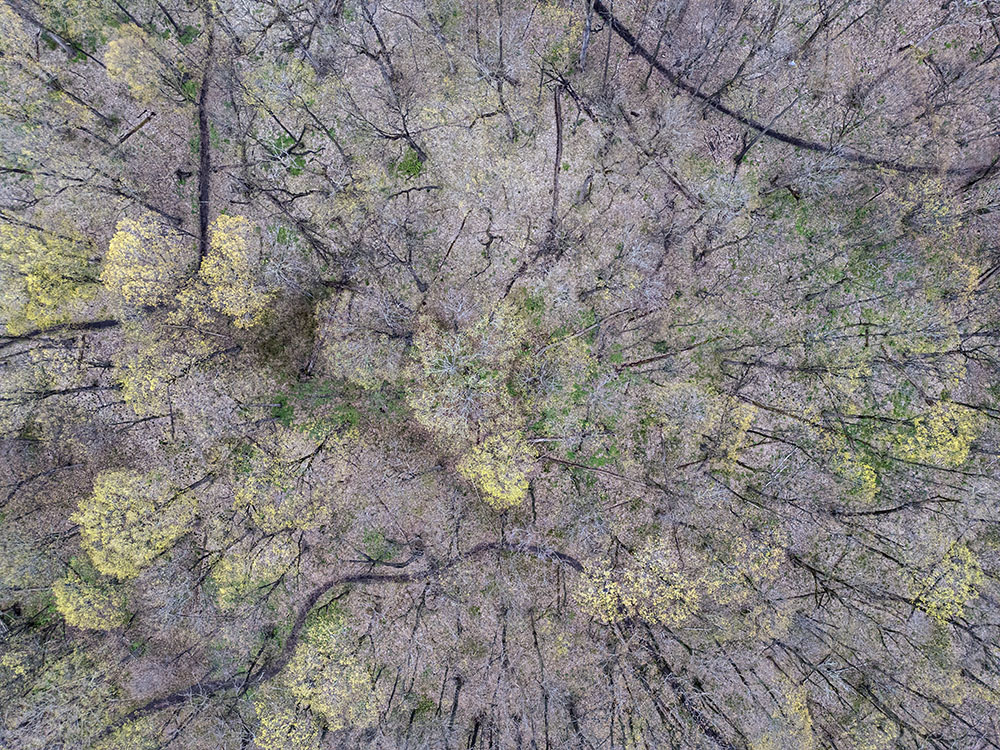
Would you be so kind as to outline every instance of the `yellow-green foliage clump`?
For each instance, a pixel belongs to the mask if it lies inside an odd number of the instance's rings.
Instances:
[[[567,8],[557,3],[541,3],[540,8],[540,15],[544,35],[549,46],[545,51],[544,61],[557,70],[562,71],[572,67],[577,60],[583,26],[579,17]]]
[[[254,734],[254,743],[259,750],[311,750],[318,747],[321,729],[311,711],[306,707],[272,689],[265,689],[254,702],[254,708],[259,723]]]
[[[35,327],[45,328],[67,322],[71,319],[73,304],[91,297],[94,287],[94,278],[86,246],[60,235],[17,227],[11,224],[0,224],[0,278],[5,279],[0,289],[0,313],[9,333],[17,335]]]
[[[105,257],[101,280],[107,288],[119,294],[127,303],[138,306],[154,306],[164,303],[174,294],[188,261],[180,235],[148,214],[137,220],[126,218],[119,221]]]
[[[576,593],[576,599],[581,608],[600,622],[609,624],[632,618],[672,626],[680,624],[697,610],[700,598],[697,581],[678,570],[672,553],[665,543],[653,543],[638,554],[633,564],[621,569],[613,569],[607,561],[596,566],[583,577]]]
[[[634,616],[650,622],[656,622],[668,626],[681,623],[697,610],[700,598],[697,581],[693,581],[676,567],[674,552],[663,542],[647,547],[638,557],[636,567],[625,572],[623,607]]]
[[[749,537],[741,534],[730,534],[720,541],[714,552],[712,562],[704,567],[700,580],[700,589],[721,605],[742,605],[749,596],[752,589],[748,584],[759,585],[772,580],[777,576],[781,563],[787,558],[781,538],[761,533]]]
[[[82,545],[99,571],[122,580],[137,576],[154,558],[172,546],[178,538],[187,532],[195,517],[196,503],[194,496],[180,491],[157,474],[140,475],[125,471],[108,471],[96,477],[92,495],[82,500],[73,520],[81,525]]]
[[[251,68],[250,60],[242,61],[244,65],[241,92],[250,106],[258,107],[261,113],[279,111],[291,104],[297,105],[303,102],[311,104],[315,101],[316,87],[316,76],[314,68],[304,61],[293,57],[280,61],[254,60]]]
[[[893,747],[895,742],[899,736],[899,731],[895,723],[882,714],[874,712],[857,721],[850,729],[850,738],[853,743],[852,747],[856,750],[888,750]]]
[[[29,50],[30,39],[24,30],[23,24],[20,19],[7,3],[0,1],[0,56],[13,56],[17,54],[26,54]]]
[[[164,72],[164,67],[150,46],[150,41],[142,30],[131,24],[126,24],[118,28],[117,37],[109,42],[105,54],[104,61],[109,78],[113,81],[124,83],[128,88],[131,95],[140,103],[149,104],[160,96],[160,81]]]
[[[124,348],[113,356],[116,365],[115,379],[120,387],[123,400],[141,417],[165,413],[168,409],[169,387],[177,372],[182,371],[184,364],[183,358],[178,352],[169,350],[159,341],[153,341],[146,345],[140,345],[137,351],[131,352]]]
[[[77,124],[89,123],[88,110],[74,101],[64,91],[56,91],[47,84],[46,70],[36,58],[35,43],[26,31],[25,23],[8,4],[0,0],[0,57],[5,62],[0,73],[0,81],[4,94],[0,98],[0,113],[22,122],[30,122],[36,118],[58,114]],[[30,152],[22,151],[22,156],[30,157]],[[4,166],[11,166],[15,162],[9,162]],[[16,140],[16,136],[8,135]]]
[[[316,528],[320,523],[326,507],[323,494],[325,486],[315,487],[303,481],[294,464],[273,462],[255,457],[243,478],[238,482],[234,495],[234,508],[246,511],[253,523],[264,533],[271,534],[287,530],[305,530]]]
[[[748,538],[735,533],[726,537],[711,556],[690,567],[698,573],[682,571],[676,561],[676,548],[662,539],[649,542],[627,563],[614,568],[607,559],[591,567],[581,578],[576,594],[576,601],[582,609],[599,622],[609,624],[631,619],[659,623],[670,627],[682,624],[709,602],[732,611],[736,607],[751,612],[746,603],[757,586],[774,578],[784,557],[783,549],[765,535]]]
[[[791,625],[788,610],[774,604],[766,594],[780,579],[781,566],[787,559],[788,536],[775,526],[756,530],[736,529],[719,530],[706,540],[708,548],[704,561],[696,563],[699,570],[698,586],[703,602],[700,612],[705,622],[713,628],[713,636],[720,641],[764,642],[782,635]],[[744,523],[749,521],[749,513],[744,513]]]
[[[517,430],[510,430],[490,436],[482,444],[475,447],[464,456],[457,468],[462,475],[474,483],[488,503],[497,510],[504,510],[517,506],[525,497],[529,489],[528,476],[536,456],[524,439],[523,433]]]
[[[253,327],[262,321],[274,295],[266,289],[262,276],[264,263],[259,238],[254,231],[253,225],[245,217],[221,215],[212,223],[209,250],[201,265],[199,274],[208,286],[212,305],[218,310],[231,317],[235,326],[246,329]]]
[[[982,428],[982,418],[974,411],[954,404],[939,402],[930,408],[927,413],[913,419],[914,430],[912,434],[898,440],[900,452],[904,459],[916,462],[952,468],[960,466],[967,460],[971,445]]]
[[[748,441],[748,433],[758,410],[754,405],[738,403],[733,404],[728,415],[731,432],[723,440],[722,447],[726,457],[726,461],[731,464],[739,460],[741,451],[745,448]]]
[[[879,485],[878,474],[872,466],[855,452],[850,449],[844,440],[844,446],[837,453],[837,459],[834,465],[837,471],[848,483],[848,494],[858,499],[860,503],[868,505],[874,502],[878,498],[879,492]]]
[[[69,625],[84,629],[107,630],[122,626],[128,618],[125,594],[112,580],[99,576],[85,561],[75,559],[71,568],[64,577],[52,584],[56,607]]]
[[[109,677],[108,661],[95,659],[87,645],[90,639],[70,637],[62,639],[58,645],[51,640],[43,647],[32,645],[38,662],[33,673],[16,688],[6,681],[0,684],[0,713],[3,717],[0,732],[0,747],[4,750],[52,750],[56,748],[86,748],[90,750],[103,750],[100,745],[95,745],[95,739],[109,721],[108,707],[121,697],[112,686]],[[7,634],[6,638],[17,642],[17,631]],[[6,640],[1,648],[8,648],[11,644]],[[140,744],[135,750],[147,750]],[[7,677],[0,672],[0,679]]]
[[[93,746],[93,750],[157,750],[160,746],[157,729],[149,718],[144,717],[133,721],[129,721]]]
[[[244,547],[228,548],[212,569],[211,580],[215,590],[215,597],[219,607],[227,611],[235,608],[254,592],[276,580],[293,565],[299,552],[297,545],[287,534],[271,537],[256,545],[250,551]]]
[[[320,617],[309,626],[303,641],[297,648],[285,671],[283,679],[290,692],[300,703],[309,705],[313,711],[322,716],[329,730],[335,731],[346,726],[356,727],[368,725],[377,719],[379,699],[374,690],[371,674],[356,653],[357,640],[338,613],[329,613]]]
[[[817,745],[811,713],[808,704],[808,693],[804,687],[787,685],[779,708],[771,716],[771,728],[750,745],[752,750],[813,750]]]
[[[622,573],[614,568],[610,560],[603,560],[596,563],[581,577],[575,596],[578,605],[588,614],[600,623],[609,624],[623,621],[629,614],[623,604],[626,594],[623,586]]]
[[[212,305],[211,296],[208,286],[201,276],[195,276],[188,279],[186,284],[180,290],[175,297],[174,306],[167,315],[167,322],[172,325],[185,326],[198,328],[207,327],[216,322],[217,314],[215,309]]]
[[[2,675],[5,681],[11,681],[23,678],[28,676],[31,669],[30,655],[27,651],[7,650],[0,658],[0,675]]]
[[[941,624],[962,614],[965,605],[977,596],[984,579],[983,571],[971,550],[964,543],[956,543],[951,546],[944,558],[921,582],[915,605]]]

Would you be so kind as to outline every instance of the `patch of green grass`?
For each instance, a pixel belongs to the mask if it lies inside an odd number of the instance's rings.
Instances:
[[[410,148],[401,160],[393,165],[391,169],[397,176],[405,178],[414,178],[419,176],[422,172],[424,168],[424,163],[419,157],[417,153],[414,149]]]
[[[178,37],[178,41],[184,46],[191,44],[201,33],[200,27],[195,25],[186,25],[181,31]]]
[[[271,417],[275,419],[281,424],[286,427],[290,427],[294,416],[294,407],[289,402],[288,396],[283,394],[277,397],[274,404],[271,409]]]
[[[181,86],[181,90],[186,99],[192,102],[198,101],[197,100],[199,88],[197,82],[193,79],[189,79],[182,82]]]
[[[375,529],[368,529],[363,533],[362,540],[365,550],[366,556],[373,560],[381,562],[386,562],[392,559],[398,553],[398,547],[387,540],[381,530]]]

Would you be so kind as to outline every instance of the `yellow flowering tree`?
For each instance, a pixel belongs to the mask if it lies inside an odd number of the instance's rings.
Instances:
[[[234,508],[246,511],[255,526],[268,535],[288,530],[303,530],[315,528],[320,524],[325,509],[324,496],[329,487],[315,487],[304,481],[294,465],[272,461],[259,455],[252,458],[245,475],[237,482],[234,494]]]
[[[155,750],[160,746],[157,740],[158,731],[156,725],[146,716],[126,723],[101,740],[94,746],[93,750]]]
[[[858,719],[849,729],[851,739],[856,750],[887,750],[892,747],[899,736],[899,730],[897,725],[880,712],[874,711]]]
[[[909,461],[953,468],[960,466],[966,461],[972,443],[979,434],[983,425],[982,415],[968,408],[951,403],[939,402],[929,408],[926,413],[914,418],[912,433],[900,437],[896,440],[902,457]]]
[[[211,580],[214,588],[216,601],[220,609],[228,611],[235,609],[251,594],[282,576],[294,563],[299,551],[295,542],[288,535],[272,536],[255,545],[227,546],[222,556],[212,568]]]
[[[115,353],[113,360],[115,364],[115,379],[121,389],[122,398],[134,411],[138,416],[146,416],[158,414],[168,409],[169,388],[179,372],[183,371],[187,361],[185,357],[158,339],[146,345],[142,341],[135,351],[123,349]]]
[[[517,430],[510,430],[489,436],[482,444],[476,446],[463,457],[457,468],[462,475],[474,483],[488,503],[497,510],[503,510],[517,506],[525,497],[529,489],[528,476],[536,457],[534,452],[525,441],[523,433]]]
[[[314,715],[310,710],[277,689],[267,688],[256,697],[253,704],[258,721],[258,725],[254,733],[254,744],[261,750],[310,750],[319,746],[320,727]]]
[[[159,83],[165,72],[165,67],[151,47],[149,38],[141,29],[131,23],[119,27],[117,36],[108,43],[104,59],[108,77],[113,81],[125,84],[133,98],[146,106],[160,97]]]
[[[5,279],[0,289],[0,313],[9,333],[18,334],[36,327],[45,328],[70,321],[75,305],[89,298],[95,289],[95,276],[87,246],[63,235],[18,227],[11,224],[0,224],[0,278]]]
[[[101,280],[106,287],[121,296],[127,303],[137,306],[153,306],[163,304],[175,294],[185,270],[193,259],[176,231],[157,220],[149,213],[137,219],[126,218],[119,221],[105,257]]]
[[[113,684],[114,666],[96,657],[86,645],[96,639],[82,638],[66,638],[57,640],[51,638],[44,648],[35,644],[32,649],[36,662],[33,673],[22,678],[16,690],[8,690],[7,677],[0,668],[0,715],[4,716],[0,729],[0,746],[5,750],[48,750],[68,747],[109,750],[94,741],[107,724],[110,712],[103,709],[118,696]],[[129,745],[130,750],[147,750],[142,744]],[[4,642],[4,649],[12,645]]]
[[[833,464],[835,471],[847,481],[847,494],[857,499],[861,504],[873,504],[879,495],[879,483],[878,474],[870,463],[857,450],[852,450],[848,442],[840,436],[831,436],[827,442],[831,445],[840,445],[835,454],[836,458]]]
[[[953,618],[961,616],[966,605],[977,596],[980,587],[984,581],[984,574],[980,565],[972,551],[964,543],[955,543],[950,548],[938,566],[921,581],[916,601],[918,607],[939,623],[943,623]]]
[[[125,594],[115,582],[99,575],[86,561],[75,558],[65,576],[55,581],[52,587],[56,607],[69,625],[84,629],[107,630],[122,626],[128,619]]]
[[[218,310],[229,316],[237,327],[247,329],[261,322],[274,296],[266,287],[262,274],[264,266],[260,242],[250,221],[246,217],[222,215],[213,222],[210,231],[209,251],[203,260],[199,272],[208,287],[212,305]]]
[[[67,90],[57,78],[53,77],[53,70],[43,55],[37,55],[34,26],[23,21],[8,3],[0,1],[0,57],[3,61],[0,71],[0,84],[4,93],[0,98],[0,114],[31,124],[27,130],[36,131],[46,140],[52,133],[36,126],[40,122],[70,124],[77,126],[90,126],[94,119],[94,111],[79,97]],[[20,139],[12,132],[7,132],[5,137],[12,145]],[[21,151],[21,157],[30,157],[30,152]],[[84,16],[80,8],[75,8],[77,15]]]
[[[697,612],[718,625],[718,634],[726,634],[735,611],[737,620],[755,613],[749,601],[760,586],[776,577],[785,554],[775,539],[766,534],[749,535],[732,531],[711,542],[711,554],[682,570],[678,562],[675,546],[663,539],[649,540],[627,563],[616,566],[606,559],[592,565],[580,579],[575,596],[580,608],[600,623],[612,624],[631,618],[672,627],[686,623]]]
[[[673,553],[663,542],[655,542],[646,546],[636,557],[633,564],[615,569],[608,560],[598,563],[582,577],[576,593],[576,601],[582,609],[600,622],[610,625],[631,618],[671,626],[680,624],[696,611],[700,600],[699,582],[678,569]]]
[[[817,747],[817,741],[813,727],[813,719],[810,711],[808,691],[803,687],[785,683],[784,694],[776,710],[770,717],[770,727],[761,737],[751,744],[751,750],[812,750]]]
[[[27,55],[30,49],[30,40],[20,19],[7,3],[0,1],[0,53],[4,56]]]
[[[318,618],[311,624],[283,674],[283,681],[292,696],[322,717],[328,729],[334,731],[347,726],[355,727],[368,725],[378,717],[379,697],[374,689],[372,678],[363,661],[354,653],[352,632],[338,612],[330,612]]]
[[[137,474],[125,471],[108,471],[96,477],[92,494],[83,500],[73,520],[81,525],[82,545],[99,571],[121,580],[135,577],[157,556],[171,547],[190,527],[195,517],[196,502],[193,496],[178,489],[158,474]]]

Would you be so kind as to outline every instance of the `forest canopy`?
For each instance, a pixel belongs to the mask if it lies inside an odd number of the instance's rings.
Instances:
[[[1000,10],[992,0],[0,0],[0,750],[297,750],[437,748],[619,750],[1000,750]]]

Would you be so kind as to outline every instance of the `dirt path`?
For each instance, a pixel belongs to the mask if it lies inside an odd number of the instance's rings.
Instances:
[[[980,179],[996,167],[997,160],[990,164],[971,167],[950,167],[943,169],[934,165],[912,164],[897,160],[875,157],[845,148],[831,146],[777,130],[745,114],[727,106],[686,81],[663,65],[610,11],[602,0],[594,0],[593,9],[629,47],[669,81],[674,86],[718,112],[723,114],[758,132],[760,136],[770,138],[801,149],[830,155],[843,160],[868,166],[877,166],[905,173],[942,173],[952,175],[974,175],[981,173]]]
[[[208,249],[208,234],[210,203],[211,150],[210,135],[210,128],[207,110],[207,103],[211,72],[213,64],[214,32],[213,25],[209,19],[208,28],[208,40],[206,58],[198,100],[199,146],[200,155],[198,184],[199,206],[199,258],[204,259]]]
[[[133,710],[102,730],[99,738],[105,737],[128,722],[160,710],[185,703],[195,698],[207,697],[233,688],[241,693],[250,688],[264,683],[279,675],[291,659],[302,635],[309,614],[321,599],[333,588],[358,584],[411,583],[436,577],[459,564],[488,552],[508,552],[525,554],[541,560],[567,565],[578,572],[584,572],[584,566],[575,558],[564,553],[534,545],[523,545],[506,542],[486,542],[481,543],[435,567],[409,573],[384,574],[362,573],[341,576],[325,582],[312,591],[300,608],[285,644],[260,670],[247,675],[235,674],[227,678],[199,682],[148,702]]]

